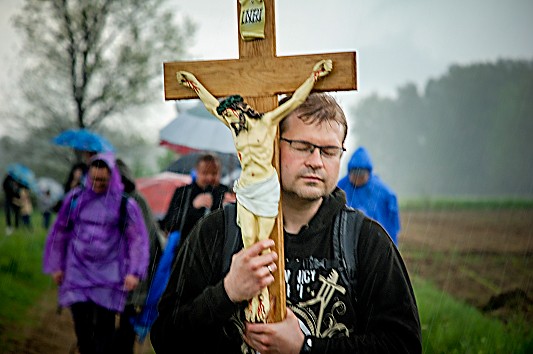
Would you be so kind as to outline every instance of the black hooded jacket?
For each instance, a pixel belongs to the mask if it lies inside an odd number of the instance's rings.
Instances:
[[[224,194],[229,188],[221,184],[215,187],[210,186],[203,190],[197,183],[193,182],[191,184],[177,188],[174,193],[165,216],[160,222],[161,229],[169,233],[175,231],[181,231],[181,244],[184,241],[196,223],[205,215],[210,211],[205,208],[195,209],[192,204],[195,197],[202,193],[211,193],[213,197],[213,205],[212,210],[219,209],[222,205]]]
[[[400,255],[390,238],[380,225],[365,217],[362,225],[357,250],[357,284],[354,292],[346,291],[350,284],[344,284],[339,276],[338,261],[334,259],[332,243],[334,217],[345,207],[345,195],[337,188],[333,194],[325,198],[319,210],[309,223],[296,236],[285,232],[284,239],[287,304],[300,320],[305,332],[314,336],[312,353],[421,353],[421,337],[419,315],[408,274]],[[242,312],[247,303],[233,304],[224,290],[221,258],[224,240],[224,221],[223,210],[219,210],[198,223],[178,256],[168,285],[159,305],[159,316],[151,330],[151,342],[157,353],[187,352],[202,353],[241,353],[243,342],[239,334],[243,327]],[[327,292],[333,296],[321,296]]]

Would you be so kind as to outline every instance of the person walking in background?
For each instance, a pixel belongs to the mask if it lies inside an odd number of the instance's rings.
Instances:
[[[263,253],[275,245],[272,239],[261,240],[244,249],[234,217],[236,208],[233,203],[200,220],[179,252],[166,290],[159,303],[159,315],[151,331],[151,342],[157,354],[181,352],[188,353],[418,353],[422,351],[420,322],[415,298],[408,274],[400,254],[380,225],[360,212],[346,206],[344,194],[336,185],[348,125],[343,111],[330,95],[312,94],[280,123],[280,172],[284,238],[287,311],[286,319],[275,323],[252,323],[246,320],[244,314],[248,301],[274,282],[273,272],[279,263],[277,252]],[[227,250],[235,239],[240,241],[240,247]]]
[[[29,189],[22,185],[19,191],[20,198],[15,199],[15,203],[19,206],[22,223],[25,227],[27,229],[31,231],[33,229],[32,224],[31,218],[33,211],[33,206]]]
[[[396,195],[377,175],[373,173],[373,165],[368,150],[363,147],[359,147],[353,154],[348,163],[348,174],[338,182],[338,186],[346,193],[347,205],[360,210],[371,218],[379,222],[388,233],[396,245],[398,245],[398,234],[400,230],[400,220],[399,209]]]
[[[64,185],[64,190],[65,194],[76,187],[83,185],[83,179],[87,172],[88,168],[86,162],[80,162],[73,165],[69,173],[66,181]]]
[[[52,198],[50,190],[46,189],[38,194],[37,204],[42,216],[42,225],[43,229],[48,230],[56,202]]]
[[[12,234],[14,230],[14,228],[18,228],[19,224],[20,216],[20,207],[14,202],[20,198],[19,189],[21,188],[14,178],[9,174],[7,174],[3,181],[3,188],[5,200],[4,203],[5,209],[4,207],[6,222],[6,235],[8,236]]]
[[[121,175],[122,182],[124,186],[124,192],[134,199],[138,204],[141,210],[148,233],[149,241],[150,257],[148,269],[146,277],[140,281],[137,287],[128,294],[126,305],[124,310],[120,317],[120,322],[115,334],[112,354],[133,354],[136,335],[132,322],[142,309],[145,304],[151,282],[164,247],[163,236],[158,224],[145,198],[136,190],[135,179],[133,173],[123,160],[117,158],[116,162]]]
[[[196,177],[191,184],[177,188],[173,195],[166,214],[164,218],[160,221],[161,229],[169,234],[175,231],[181,231],[181,239],[180,244],[182,244],[198,220],[211,211],[221,207],[223,203],[224,194],[228,191],[228,187],[224,185],[220,184],[221,170],[221,163],[218,157],[212,154],[207,153],[199,157],[196,164]]]
[[[190,232],[199,220],[213,211],[222,207],[225,201],[231,201],[233,195],[225,185],[220,184],[221,166],[220,160],[213,154],[204,154],[199,157],[196,164],[196,177],[191,184],[176,189],[169,206],[167,214],[161,222],[165,230],[169,233],[167,243],[157,267],[149,291],[147,305],[136,319],[136,327],[141,333],[141,337],[146,336],[158,315],[157,304],[166,287],[172,269],[175,258]]]
[[[80,151],[81,155],[81,161],[74,164],[71,168],[68,175],[64,185],[64,194],[65,196],[68,192],[76,187],[84,185],[88,171],[88,166],[93,156],[95,156],[98,152],[90,151]],[[54,212],[58,212],[62,204],[62,200],[59,200],[54,208]]]
[[[73,189],[77,187],[83,187],[84,182],[84,178],[87,172],[88,168],[86,163],[82,162],[78,162],[72,166],[70,170],[66,180],[63,186],[64,192],[64,197],[66,197],[67,193]],[[54,207],[54,212],[59,212],[64,199],[59,199]]]
[[[46,240],[43,262],[43,272],[52,275],[53,280],[59,285],[59,306],[70,307],[73,317],[78,349],[81,354],[92,353],[110,353],[115,329],[115,314],[123,312],[128,293],[136,288],[139,282],[145,275],[149,259],[148,238],[142,213],[136,201],[123,195],[124,187],[112,153],[103,153],[92,157],[84,187],[76,187],[68,193]]]

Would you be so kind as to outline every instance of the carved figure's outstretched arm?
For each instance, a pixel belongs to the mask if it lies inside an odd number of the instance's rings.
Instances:
[[[217,112],[217,108],[219,105],[219,101],[202,85],[192,73],[184,71],[179,71],[176,75],[178,83],[193,90],[198,96],[203,103],[207,110],[227,126],[229,127],[229,123],[221,116]]]
[[[326,59],[318,62],[314,65],[313,70],[310,76],[293,94],[290,99],[272,111],[264,115],[270,115],[273,123],[277,125],[285,116],[295,109],[307,99],[318,79],[327,75],[332,71],[332,60]]]

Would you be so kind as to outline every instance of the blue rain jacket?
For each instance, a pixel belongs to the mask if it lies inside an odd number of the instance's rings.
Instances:
[[[145,304],[142,309],[141,313],[130,319],[130,321],[134,328],[135,333],[137,334],[141,343],[144,341],[150,330],[158,315],[158,311],[157,307],[160,299],[163,294],[168,282],[174,261],[176,256],[176,252],[181,236],[180,231],[174,231],[169,234],[169,238],[158,265],[150,286]]]
[[[396,245],[398,245],[397,237],[400,230],[400,224],[399,211],[396,194],[385,184],[381,180],[378,176],[372,173],[373,166],[368,151],[363,147],[359,147],[352,156],[348,164],[348,174],[338,182],[338,186],[346,193],[347,205],[360,210],[368,216],[381,224],[389,234]],[[349,175],[350,171],[357,168],[369,169],[370,173],[370,177],[368,181],[364,186],[356,187],[349,181]]]

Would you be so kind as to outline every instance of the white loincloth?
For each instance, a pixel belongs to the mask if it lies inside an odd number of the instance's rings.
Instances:
[[[278,213],[278,206],[280,198],[280,186],[277,175],[278,174],[274,173],[270,176],[261,181],[245,187],[239,186],[237,179],[234,184],[234,190],[236,194],[236,198],[239,203],[255,215],[263,217],[276,217]]]

